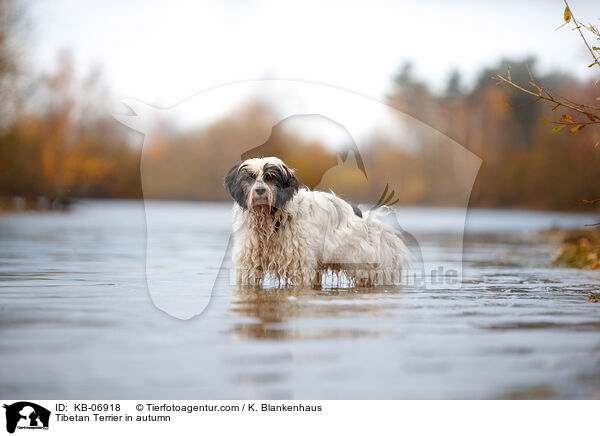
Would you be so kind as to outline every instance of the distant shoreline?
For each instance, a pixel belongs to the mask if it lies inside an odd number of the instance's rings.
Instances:
[[[49,199],[42,196],[27,199],[21,196],[16,196],[10,197],[4,196],[0,196],[0,214],[16,212],[35,212],[58,211],[67,211],[74,205],[80,202],[95,201],[149,201],[172,202],[199,203],[232,203],[227,199],[202,199],[180,198],[147,198],[117,197],[81,197]],[[583,210],[587,207],[558,209],[535,208],[527,207],[524,205],[513,205],[505,207],[468,205],[468,210],[491,211],[516,211],[539,212],[549,212],[599,215],[600,222],[600,210]],[[398,208],[449,209],[462,209],[462,206],[455,206],[444,204],[440,205],[430,204],[405,204],[393,206]],[[363,207],[371,207],[371,204],[356,202]]]

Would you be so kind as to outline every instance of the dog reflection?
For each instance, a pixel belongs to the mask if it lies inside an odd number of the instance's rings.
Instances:
[[[242,338],[249,339],[317,339],[347,337],[379,336],[383,332],[361,330],[353,327],[341,329],[340,324],[331,322],[341,316],[356,315],[383,316],[386,312],[397,308],[398,304],[388,302],[375,303],[371,300],[362,303],[356,301],[369,294],[378,294],[384,292],[381,288],[361,288],[350,290],[317,290],[306,288],[278,289],[266,290],[249,287],[239,287],[234,293],[231,311],[242,318],[252,318],[234,325],[234,332]],[[318,326],[310,329],[289,327],[285,322],[304,318],[317,319],[311,325]],[[385,289],[385,294],[389,296],[401,292],[397,288]],[[336,304],[326,304],[334,300]],[[319,323],[318,319],[322,319],[324,323]]]

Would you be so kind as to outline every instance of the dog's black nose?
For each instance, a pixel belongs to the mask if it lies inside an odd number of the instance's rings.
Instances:
[[[266,192],[266,188],[262,186],[259,186],[255,188],[255,193],[260,196],[261,195],[262,195]]]

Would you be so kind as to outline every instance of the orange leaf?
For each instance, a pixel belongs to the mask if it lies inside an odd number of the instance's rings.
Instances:
[[[564,18],[565,22],[570,22],[571,18],[571,13],[569,8],[568,5],[565,9],[564,14]]]
[[[590,113],[586,113],[587,117],[590,121],[595,121],[595,117],[594,115]]]
[[[570,123],[574,123],[574,121],[571,116],[567,114],[563,114],[561,118],[560,119],[561,121],[565,121]]]
[[[584,124],[580,124],[576,126],[575,126],[570,129],[570,132],[573,133],[577,132],[586,126]]]

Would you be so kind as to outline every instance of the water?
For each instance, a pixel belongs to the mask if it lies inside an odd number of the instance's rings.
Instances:
[[[554,225],[577,226],[598,221],[595,216],[514,211],[471,211],[468,215],[462,290],[377,287],[353,290],[312,290],[238,291],[226,281],[218,285],[206,311],[189,322],[174,319],[154,307],[147,292],[144,270],[146,237],[143,203],[132,201],[95,201],[78,203],[70,213],[27,213],[0,215],[0,394],[4,399],[97,398],[206,398],[311,399],[412,398],[594,398],[600,396],[600,304],[587,303],[588,294],[599,289],[600,273],[550,267],[555,241],[536,232]],[[181,217],[176,230],[189,233],[189,250],[201,256],[223,256],[208,245],[197,244],[210,228],[211,235],[228,236],[230,221],[229,204],[163,203]],[[444,258],[453,233],[460,229],[460,211],[406,207],[398,213],[418,234],[424,250]],[[195,212],[210,209],[210,223],[194,221]]]

